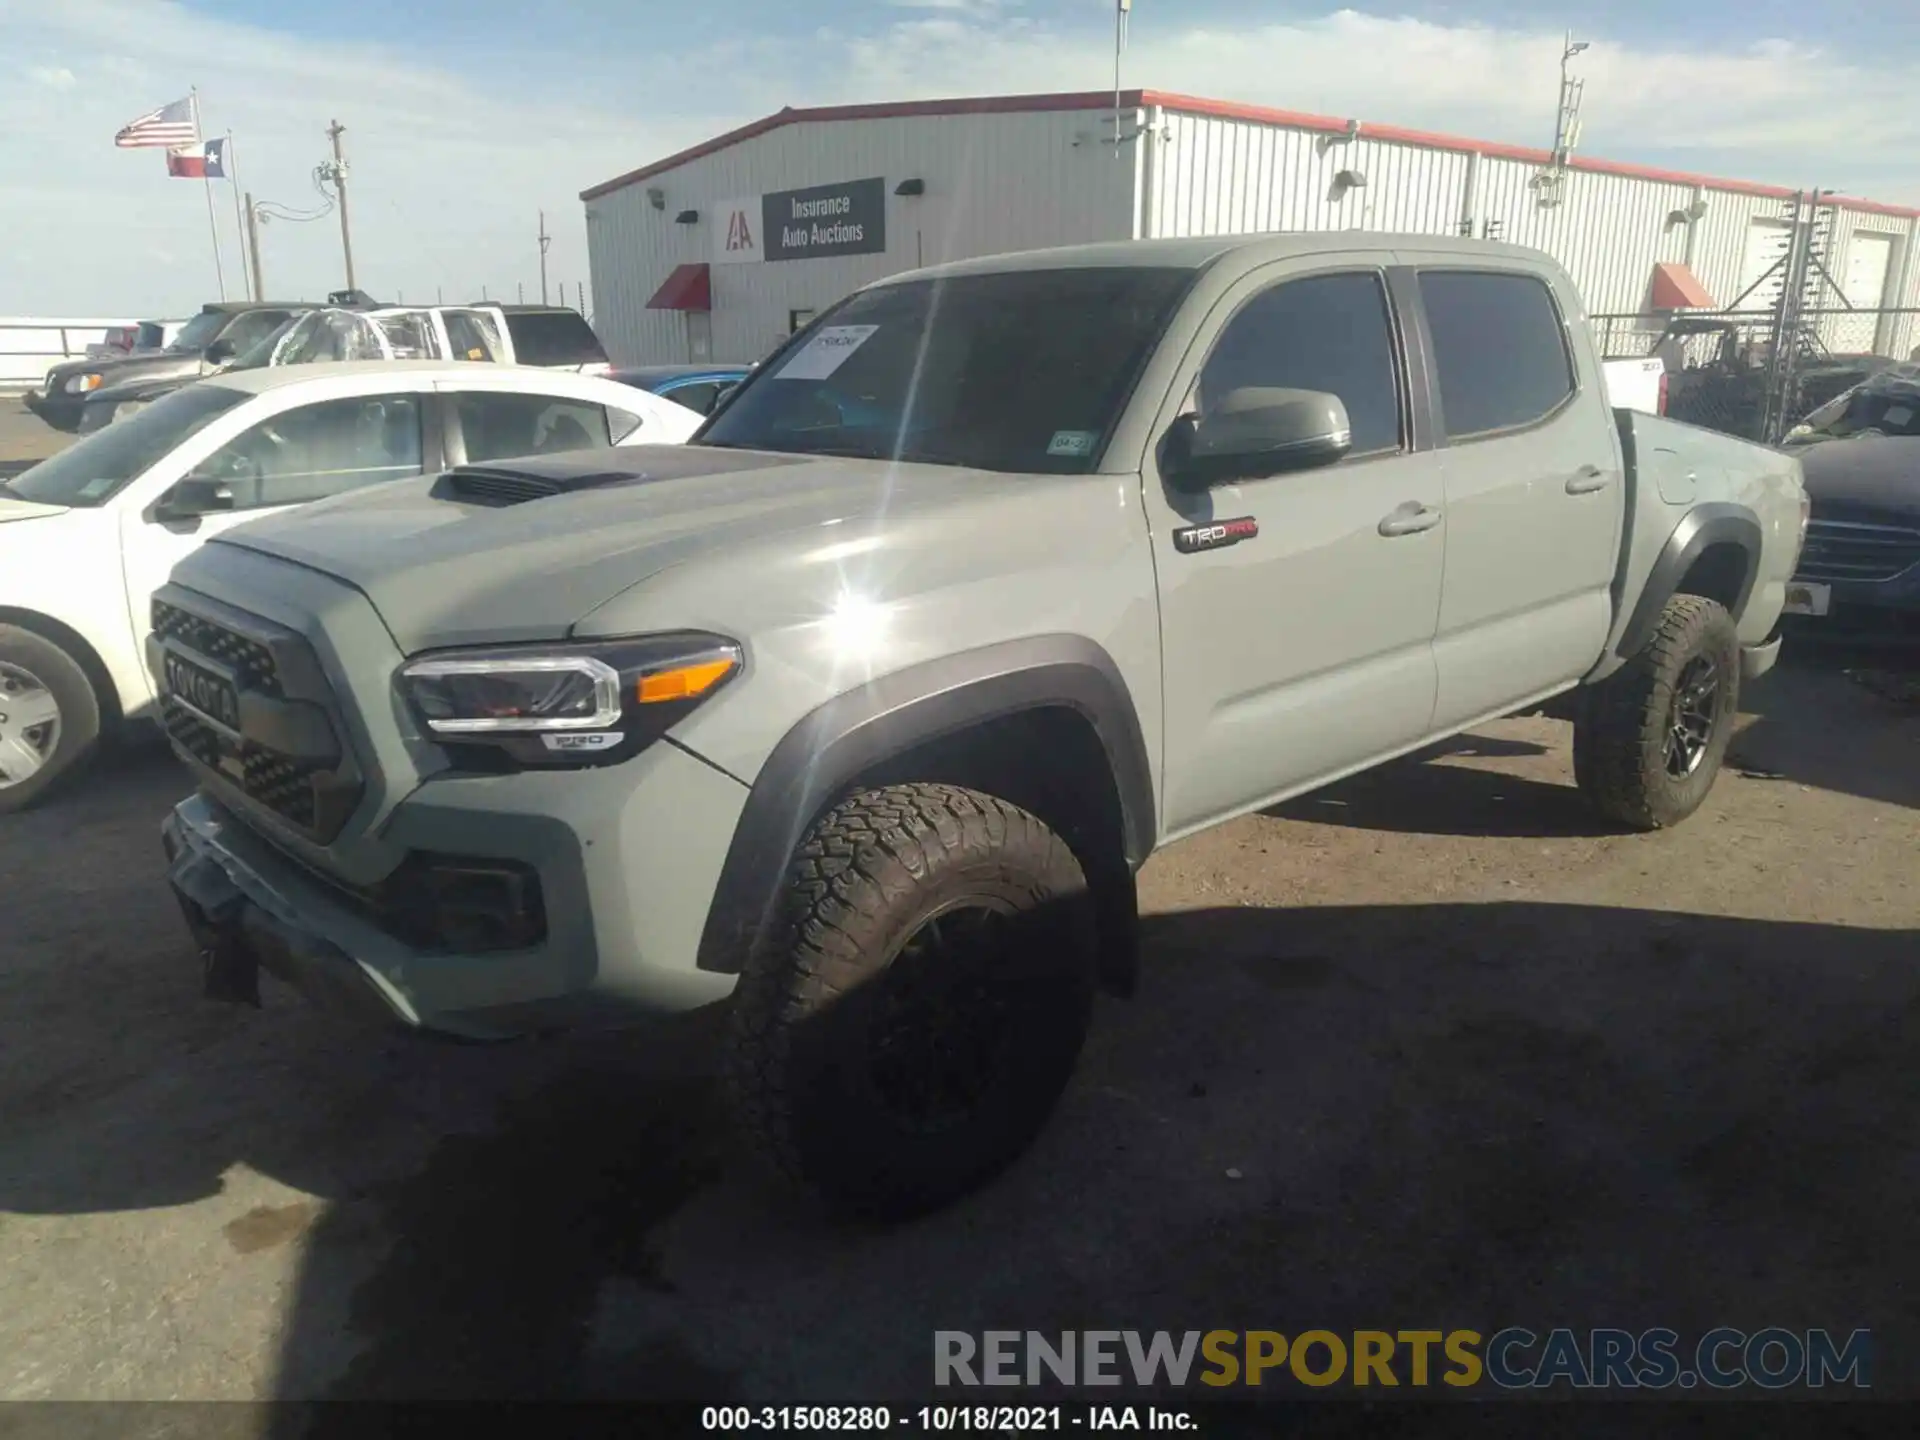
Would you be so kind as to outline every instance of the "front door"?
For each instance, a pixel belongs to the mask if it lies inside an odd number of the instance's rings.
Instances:
[[[142,653],[150,630],[151,598],[181,559],[224,530],[275,512],[368,485],[423,474],[428,432],[421,419],[431,397],[416,393],[385,393],[309,402],[264,417],[208,453],[192,459],[185,454],[176,474],[156,478],[159,491],[187,474],[220,480],[233,500],[233,509],[178,522],[159,519],[151,502],[121,509],[122,549],[132,630]]]
[[[1165,833],[1181,832],[1299,790],[1416,743],[1427,733],[1437,688],[1432,644],[1441,591],[1445,537],[1440,460],[1414,443],[1406,369],[1381,255],[1343,258],[1339,269],[1294,262],[1261,270],[1227,295],[1216,314],[1227,317],[1211,342],[1200,342],[1156,433],[1182,413],[1198,413],[1242,386],[1300,388],[1335,393],[1349,410],[1354,447],[1340,463],[1186,493],[1167,485],[1149,463],[1145,487],[1161,599],[1165,730]]]

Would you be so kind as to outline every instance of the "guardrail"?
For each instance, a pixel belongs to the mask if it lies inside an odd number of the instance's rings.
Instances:
[[[123,319],[16,317],[0,316],[0,394],[17,394],[40,385],[49,367],[67,360],[86,356],[88,346],[103,343],[108,329],[138,322]]]

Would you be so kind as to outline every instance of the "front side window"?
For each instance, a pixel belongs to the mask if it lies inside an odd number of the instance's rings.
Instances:
[[[905,281],[860,292],[846,300],[742,384],[695,443],[761,450],[915,461],[1018,473],[1088,473],[1094,468],[1131,393],[1135,379],[1193,278],[1191,269],[1099,267],[1007,272]]]
[[[249,398],[246,394],[209,381],[175,390],[123,419],[99,429],[4,484],[7,495],[52,505],[90,507],[102,504],[200,430]]]
[[[536,394],[476,391],[453,397],[469,463],[532,455],[554,454],[608,446],[611,442],[607,411],[597,404]]]
[[[1256,295],[1233,315],[1209,356],[1200,376],[1200,411],[1203,415],[1233,389],[1287,387],[1336,394],[1346,406],[1352,431],[1351,455],[1398,451],[1404,444],[1395,342],[1384,284],[1375,271],[1306,277],[1282,282]]]
[[[203,311],[188,321],[168,349],[173,352],[198,353],[220,334],[228,319],[227,313],[219,311]]]
[[[1462,439],[1529,426],[1552,414],[1575,392],[1575,379],[1560,312],[1547,285],[1535,276],[1512,272],[1422,271],[1418,279],[1433,343],[1446,432],[1450,439]]]
[[[443,316],[448,335],[451,358],[458,360],[496,362],[502,359],[503,349],[493,317],[482,311],[446,311]]]
[[[235,511],[306,503],[374,484],[418,475],[422,472],[421,403],[417,395],[382,395],[326,401],[295,408],[264,420],[221,448],[195,468],[194,475],[219,480],[230,488]]]

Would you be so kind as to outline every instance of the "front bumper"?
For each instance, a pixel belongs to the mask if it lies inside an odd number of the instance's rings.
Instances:
[[[391,932],[345,888],[316,874],[207,795],[199,793],[178,805],[162,825],[170,880],[198,942],[213,998],[254,999],[253,976],[262,968],[327,1009],[373,1022],[479,1040],[553,1029],[609,1027],[646,1015],[697,1008],[731,994],[736,977],[699,971],[694,964],[707,907],[746,788],[666,742],[616,768],[524,775],[441,777],[419,787],[390,815],[382,838],[416,851],[522,862],[538,874],[546,913],[545,936],[530,948],[463,953],[421,948]]]
[[[23,400],[26,408],[51,427],[61,431],[71,433],[77,431],[84,402],[83,397],[50,396],[40,391],[28,391]]]

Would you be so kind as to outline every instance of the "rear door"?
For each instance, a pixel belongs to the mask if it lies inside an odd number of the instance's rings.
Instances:
[[[1611,588],[1619,552],[1625,480],[1613,416],[1594,351],[1571,327],[1585,323],[1576,297],[1549,270],[1472,268],[1456,257],[1401,255],[1414,266],[1424,342],[1429,348],[1447,515],[1447,561],[1435,647],[1440,682],[1432,726],[1443,732],[1531,700],[1578,680],[1601,656],[1612,619]]]

